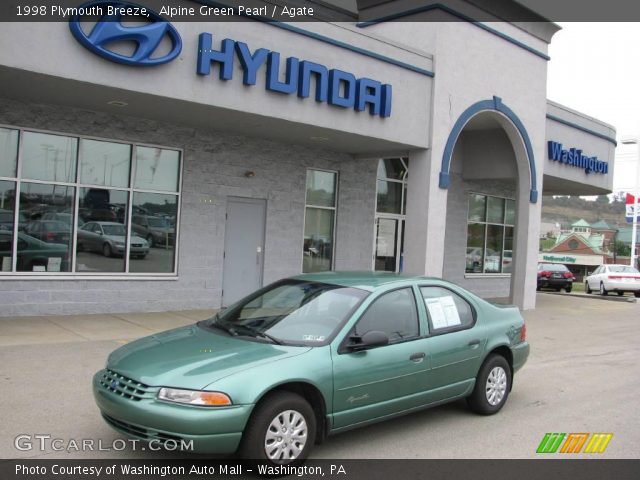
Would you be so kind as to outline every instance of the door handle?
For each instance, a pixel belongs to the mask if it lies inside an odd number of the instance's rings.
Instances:
[[[260,258],[262,251],[262,247],[260,246],[259,245],[256,249],[256,264],[259,265],[260,263]]]
[[[412,361],[415,362],[417,362],[421,361],[425,358],[426,354],[423,352],[418,352],[413,354],[408,358]]]
[[[476,339],[469,341],[468,346],[475,348],[479,346],[480,342],[480,340],[479,339]]]

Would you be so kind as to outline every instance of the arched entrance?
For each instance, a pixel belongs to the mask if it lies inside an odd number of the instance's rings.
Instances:
[[[498,97],[476,103],[463,112],[451,131],[443,154],[439,186],[447,189],[446,225],[444,247],[443,277],[467,288],[484,297],[505,298],[522,306],[526,304],[524,298],[527,293],[527,251],[529,244],[529,224],[532,207],[537,201],[537,185],[535,163],[530,140],[522,122]]]

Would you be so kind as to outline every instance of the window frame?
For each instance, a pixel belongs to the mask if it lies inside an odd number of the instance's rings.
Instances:
[[[512,272],[503,272],[503,263],[505,249],[506,229],[513,228],[512,250],[511,248],[512,253],[515,246],[515,235],[517,219],[517,201],[515,198],[484,193],[473,191],[468,191],[467,194],[465,232],[467,240],[465,243],[465,263],[464,274],[465,278],[492,277],[500,277],[507,278],[511,277]],[[483,239],[483,243],[482,272],[466,272],[466,257],[468,248],[468,230],[470,224],[483,226],[484,230]],[[500,272],[485,272],[485,263],[487,247],[487,235],[489,226],[497,226],[502,227],[502,244],[500,254]],[[469,196],[477,195],[485,197],[485,216],[483,221],[473,221],[469,220]],[[488,217],[489,201],[489,197],[500,199],[504,201],[504,207],[502,223],[489,222]],[[514,223],[510,224],[506,223],[507,217],[507,201],[514,201]],[[512,268],[513,266],[513,253],[512,255]]]
[[[425,338],[422,330],[421,311],[416,296],[414,285],[409,285],[399,286],[389,290],[382,292],[370,300],[364,311],[360,314],[351,327],[347,331],[339,344],[337,351],[338,354],[358,353],[356,351],[350,350],[347,346],[350,338],[359,323],[373,305],[380,299],[386,295],[396,291],[406,289],[410,290],[414,303],[415,310],[418,329],[418,334],[414,336],[380,346],[367,348],[367,350],[382,348],[405,343],[418,340]],[[370,297],[365,297],[364,301]]]
[[[421,291],[422,288],[440,288],[448,291],[462,299],[471,309],[472,319],[471,325],[463,326],[456,326],[439,329],[434,329],[426,304],[424,306],[424,311],[426,323],[428,330],[427,337],[433,337],[456,332],[472,329],[477,324],[477,311],[473,303],[462,294],[447,286],[434,284],[423,284],[417,283],[416,288],[424,305],[424,298]]]
[[[59,280],[177,280],[179,276],[179,240],[181,217],[184,170],[184,148],[144,142],[132,141],[119,138],[112,138],[6,124],[0,123],[0,128],[18,130],[18,151],[15,177],[6,177],[0,176],[0,180],[15,182],[15,198],[12,249],[12,270],[7,272],[0,271],[0,280],[20,279]],[[134,192],[177,196],[173,268],[173,272],[129,272],[130,254],[130,242],[126,241],[124,257],[125,272],[80,272],[76,270],[78,220],[81,188],[96,188],[123,191],[127,193],[127,239],[131,238],[131,229]],[[70,187],[74,189],[73,213],[69,261],[71,265],[71,272],[34,272],[17,270],[18,253],[17,246],[19,229],[21,186],[23,182],[35,184]],[[22,178],[23,150],[24,132],[63,136],[77,139],[75,182],[39,180]],[[80,145],[83,140],[90,140],[129,145],[131,158],[129,169],[129,187],[117,187],[80,183],[81,167]],[[136,147],[148,147],[175,151],[179,153],[177,190],[173,192],[135,188],[136,156]]]
[[[316,272],[304,272],[304,251],[305,233],[307,217],[307,209],[311,208],[315,209],[333,211],[332,242],[332,256],[329,271],[335,271],[336,247],[336,239],[337,219],[339,204],[339,185],[340,175],[338,170],[307,167],[305,169],[304,205],[303,216],[302,241],[302,245],[300,271],[302,273],[318,273]],[[331,173],[335,175],[335,182],[334,203],[334,207],[320,206],[307,203],[307,188],[306,184],[309,171],[317,171]]]

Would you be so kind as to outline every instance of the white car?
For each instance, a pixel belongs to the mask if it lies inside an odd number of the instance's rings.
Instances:
[[[585,291],[589,294],[597,290],[602,295],[606,295],[610,292],[615,292],[621,296],[626,292],[632,292],[635,296],[640,298],[640,272],[636,269],[630,266],[626,265],[609,264],[599,266],[592,274],[586,277],[585,282]]]

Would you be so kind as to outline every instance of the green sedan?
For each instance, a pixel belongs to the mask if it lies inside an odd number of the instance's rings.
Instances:
[[[485,415],[497,413],[507,401],[515,372],[523,366],[529,354],[525,325],[517,307],[493,305],[457,286],[439,279],[364,272],[352,273],[325,272],[284,279],[259,290],[210,319],[134,341],[112,352],[105,369],[96,373],[93,382],[94,396],[105,421],[122,434],[146,441],[186,445],[196,452],[226,454],[237,452],[244,458],[258,459],[277,464],[302,462],[314,446],[329,435],[466,397],[474,412]]]

